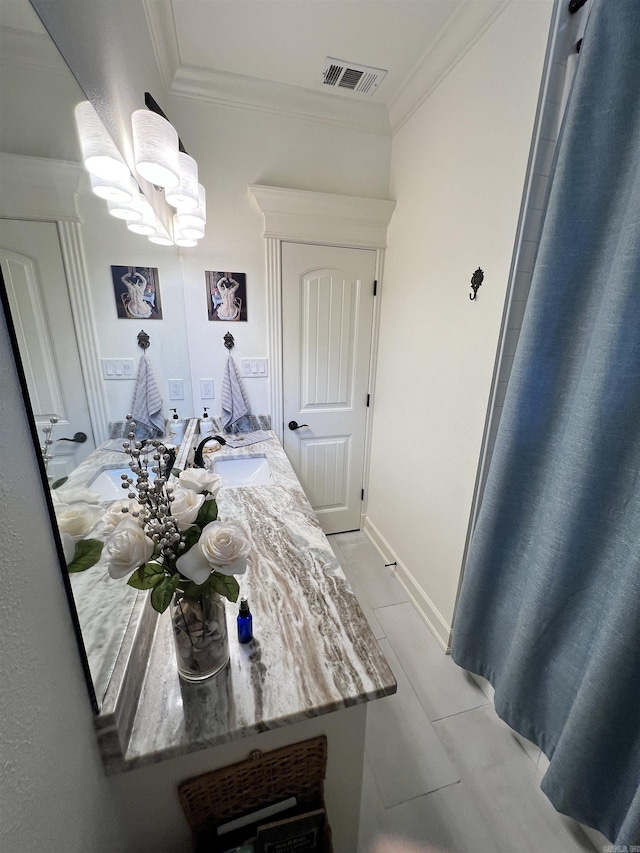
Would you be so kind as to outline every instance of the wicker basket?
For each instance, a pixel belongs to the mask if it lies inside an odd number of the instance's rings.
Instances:
[[[325,807],[323,795],[327,756],[327,741],[325,735],[315,738],[265,753],[255,750],[246,760],[202,775],[181,783],[178,788],[181,805],[193,833],[194,849],[198,853],[224,849],[216,839],[215,830],[217,826],[269,805],[280,802],[294,796],[303,812]],[[330,825],[325,823],[325,853],[332,853]],[[275,815],[270,821],[279,819]]]

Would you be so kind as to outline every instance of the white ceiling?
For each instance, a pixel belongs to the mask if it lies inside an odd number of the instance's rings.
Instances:
[[[156,59],[167,93],[198,98],[220,104],[340,124],[385,136],[397,130],[512,0],[138,0],[144,8]],[[321,85],[324,60],[328,56],[389,71],[372,95],[360,94]],[[26,0],[0,0],[0,30],[42,32],[42,26]],[[110,7],[117,13],[118,0],[100,0],[114,4]]]
[[[378,133],[389,133],[398,127],[512,0],[143,0],[158,64],[168,92],[212,101],[327,121],[335,121]],[[322,71],[327,56],[389,71],[372,95],[359,94],[321,85]]]
[[[181,64],[253,77],[278,83],[317,89],[326,56],[389,70],[387,76],[373,95],[355,95],[388,104],[409,75],[458,5],[458,0],[173,0],[172,7]],[[332,95],[354,97],[351,93],[324,87],[324,91]]]

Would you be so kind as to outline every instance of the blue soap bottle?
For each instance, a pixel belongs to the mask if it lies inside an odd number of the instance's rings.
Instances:
[[[243,644],[250,642],[253,637],[252,628],[252,615],[249,608],[247,597],[242,597],[240,601],[240,606],[237,618],[237,625],[238,641]]]

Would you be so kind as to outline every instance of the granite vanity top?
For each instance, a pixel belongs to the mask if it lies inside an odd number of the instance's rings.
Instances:
[[[113,671],[118,652],[134,608],[138,592],[125,584],[115,583],[109,576],[104,561],[100,562],[84,572],[71,574],[70,579],[97,702],[100,708]],[[122,439],[108,441],[93,452],[70,474],[67,481],[59,490],[61,495],[69,488],[77,487],[90,488],[91,480],[102,470],[128,466],[128,457],[122,448]],[[106,512],[109,500],[100,503],[100,514]],[[103,529],[100,523],[96,529],[96,536]]]
[[[237,604],[226,603],[231,657],[229,667],[218,676],[195,685],[179,680],[168,611],[159,617],[126,750],[121,756],[104,756],[108,772],[121,772],[294,723],[395,693],[396,682],[336,558],[274,432],[268,432],[268,439],[244,448],[224,448],[204,458],[208,468],[216,457],[267,455],[273,476],[272,485],[221,489],[218,495],[219,518],[241,520],[251,532],[258,557],[257,566],[238,578],[242,595],[248,597],[253,617],[254,639],[244,647],[237,642],[236,627]]]

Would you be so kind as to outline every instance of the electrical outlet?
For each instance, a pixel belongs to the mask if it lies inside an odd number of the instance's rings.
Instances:
[[[209,399],[214,399],[214,386],[213,379],[200,379],[200,396],[202,400]]]
[[[169,393],[169,400],[184,400],[184,384],[182,379],[168,379]]]

